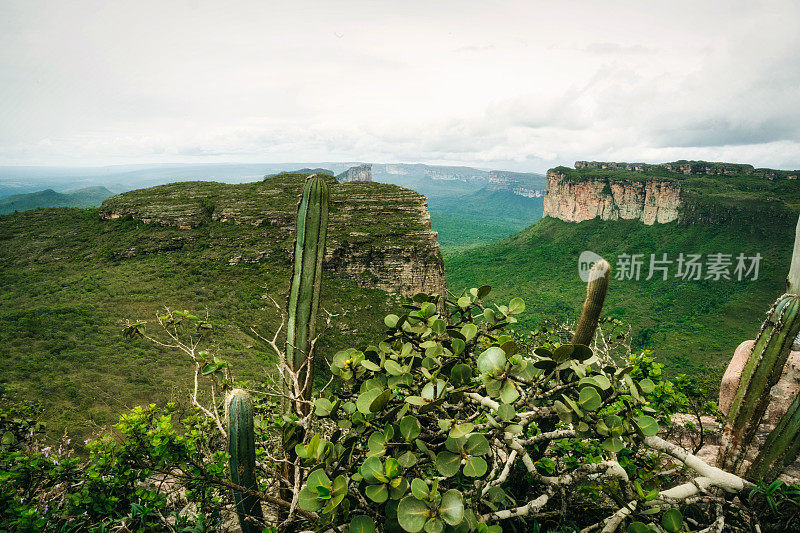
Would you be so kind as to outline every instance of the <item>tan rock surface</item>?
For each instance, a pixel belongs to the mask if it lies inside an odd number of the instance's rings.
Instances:
[[[569,180],[555,169],[547,172],[547,184],[544,202],[544,215],[570,222],[579,222],[596,218],[604,220],[626,220],[637,219],[648,225],[671,222],[678,218],[681,205],[681,188],[673,182],[652,180],[646,181],[616,181],[610,182],[603,178],[595,178],[578,181]]]

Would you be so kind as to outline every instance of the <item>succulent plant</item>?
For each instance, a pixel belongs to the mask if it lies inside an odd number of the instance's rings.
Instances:
[[[324,175],[314,174],[307,179],[298,211],[293,273],[288,308],[288,315],[286,357],[288,365],[295,371],[299,371],[299,384],[310,383],[305,395],[310,398],[313,379],[313,368],[303,368],[303,364],[307,360],[315,333],[315,324],[319,303],[321,283],[322,265],[325,253],[325,244],[327,231],[329,191]]]
[[[240,389],[235,389],[228,394],[225,405],[230,472],[230,477],[232,482],[252,491],[257,491],[258,487],[255,469],[255,447],[253,405],[248,393]],[[264,521],[259,498],[238,490],[234,490],[234,497],[239,523],[244,533],[259,532],[263,529],[259,524]]]
[[[579,344],[588,345],[592,342],[607,292],[611,271],[611,265],[605,260],[599,260],[594,264],[590,270],[587,286],[587,295],[583,307],[582,313],[578,322],[575,333],[570,344]]]

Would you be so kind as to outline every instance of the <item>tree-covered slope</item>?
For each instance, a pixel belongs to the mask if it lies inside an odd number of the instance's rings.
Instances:
[[[794,234],[791,226],[744,226],[736,223],[682,226],[675,223],[647,226],[638,221],[603,221],[598,219],[577,223],[570,223],[548,217],[498,244],[446,255],[445,260],[449,287],[453,292],[473,285],[477,279],[494,286],[493,295],[501,300],[512,295],[522,296],[528,305],[521,325],[536,327],[546,318],[575,321],[586,287],[578,276],[578,259],[582,251],[590,250],[608,259],[618,276],[620,254],[644,254],[640,279],[612,279],[604,312],[632,324],[635,347],[652,349],[670,370],[685,372],[704,378],[711,387],[716,386],[735,348],[741,341],[755,337],[765,312],[784,288]],[[687,280],[675,277],[679,254],[701,254],[704,264],[710,254],[732,254],[733,265],[729,269],[733,275],[737,256],[741,253],[748,257],[762,255],[758,279],[752,282],[752,273],[741,281],[719,279]],[[662,260],[665,253],[670,261],[668,279],[662,280],[663,271],[657,271],[651,280],[647,280],[651,254]]]
[[[438,238],[443,251],[447,253],[480,245],[492,243],[507,237],[525,228],[542,217],[543,207],[543,197],[532,198],[519,195],[507,190],[493,190],[485,188],[471,194],[428,198],[428,204],[431,214],[432,226],[438,233]]]

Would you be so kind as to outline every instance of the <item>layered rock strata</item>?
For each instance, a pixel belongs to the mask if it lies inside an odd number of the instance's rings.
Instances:
[[[562,172],[552,169],[547,172],[547,183],[544,201],[544,215],[570,222],[579,222],[596,218],[604,220],[637,219],[648,225],[656,223],[667,223],[678,219],[680,209],[682,205],[680,185],[669,181],[650,180],[646,181],[609,180],[602,178],[579,180],[568,179]]]
[[[326,255],[327,268],[350,277],[362,286],[410,296],[418,292],[445,294],[444,266],[435,233],[431,228],[425,197],[413,191],[393,185],[359,181],[339,183],[331,176],[329,180],[331,202]],[[210,224],[238,225],[253,228],[260,243],[250,243],[258,248],[248,254],[233,250],[223,259],[230,265],[287,260],[291,258],[297,203],[306,176],[283,175],[269,178],[262,182],[233,185],[205,182],[183,182],[134,191],[110,198],[103,203],[100,212],[104,219],[127,217],[155,226],[174,227],[185,231],[171,234],[161,251],[150,238],[139,247],[121,251],[118,256],[125,258],[144,253],[154,253],[180,248],[181,242],[197,241],[197,231]]]

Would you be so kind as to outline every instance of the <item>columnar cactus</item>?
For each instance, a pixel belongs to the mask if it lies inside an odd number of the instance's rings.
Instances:
[[[287,363],[293,371],[298,371],[298,381],[301,387],[308,382],[305,396],[310,397],[313,380],[313,365],[303,368],[311,349],[311,344],[315,334],[315,321],[319,305],[322,265],[324,257],[328,218],[328,207],[329,193],[325,177],[321,175],[312,175],[307,179],[298,209],[297,226],[294,260],[294,269],[289,300],[286,357]]]
[[[723,433],[722,447],[718,463],[721,468],[736,472],[740,471],[746,450],[751,443],[769,403],[771,389],[779,380],[794,340],[800,331],[800,298],[797,293],[800,287],[800,224],[799,220],[787,286],[788,293],[780,297],[770,310],[742,372],[737,392],[733,399]],[[796,456],[795,446],[790,444],[799,428],[796,400],[776,428],[768,437],[767,444],[747,472],[757,479],[763,479],[774,474],[784,462],[793,460]]]
[[[589,278],[587,286],[587,296],[583,306],[583,311],[576,327],[575,333],[570,344],[577,344],[590,345],[594,337],[600,314],[602,310],[608,287],[611,271],[611,265],[605,260],[599,260],[592,267],[589,273]]]
[[[769,435],[764,445],[748,470],[745,477],[753,481],[772,481],[782,473],[783,469],[794,461],[800,452],[800,395],[796,395],[793,402],[776,427]]]
[[[255,447],[253,405],[248,393],[240,389],[235,389],[228,394],[225,405],[230,473],[230,478],[233,483],[253,491],[257,491],[258,486],[255,469]],[[244,533],[255,533],[263,530],[259,524],[263,522],[263,516],[259,498],[241,491],[234,490],[234,498],[238,517],[241,528]]]

